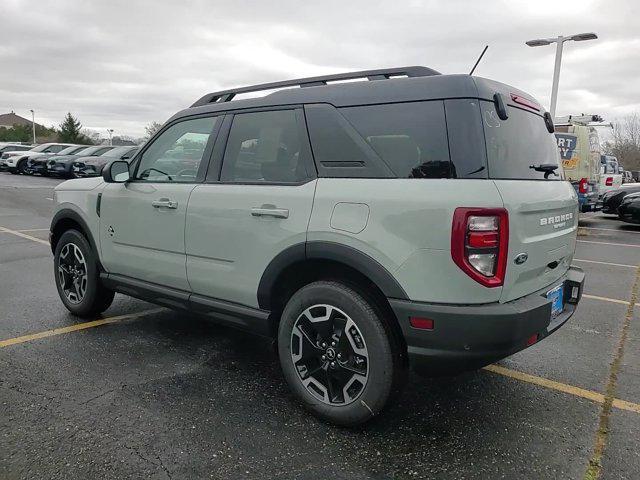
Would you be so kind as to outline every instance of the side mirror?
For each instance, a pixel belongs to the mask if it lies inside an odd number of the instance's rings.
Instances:
[[[130,177],[129,170],[129,164],[125,161],[115,160],[108,164],[103,170],[103,180],[108,183],[124,183],[128,181]]]

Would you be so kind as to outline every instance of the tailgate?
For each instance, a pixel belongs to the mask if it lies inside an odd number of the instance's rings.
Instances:
[[[574,188],[569,182],[560,181],[512,180],[494,180],[509,215],[509,249],[506,274],[500,302],[504,302],[516,299],[546,287],[550,287],[566,273],[572,261],[576,243],[578,219],[578,204]],[[526,261],[517,265],[515,259],[519,254],[526,254]]]

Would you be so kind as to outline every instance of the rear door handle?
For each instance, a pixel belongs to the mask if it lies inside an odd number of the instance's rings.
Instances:
[[[177,209],[178,205],[178,202],[170,200],[171,199],[166,198],[162,198],[160,199],[152,202],[152,206],[155,208]]]
[[[256,217],[263,216],[267,216],[277,218],[289,218],[289,209],[282,209],[269,206],[263,206],[261,207],[253,207],[251,210],[251,215]]]

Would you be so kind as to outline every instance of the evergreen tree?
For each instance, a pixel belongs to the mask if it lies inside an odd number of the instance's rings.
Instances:
[[[58,133],[60,142],[69,143],[86,143],[86,137],[81,132],[82,125],[69,111],[60,126]]]

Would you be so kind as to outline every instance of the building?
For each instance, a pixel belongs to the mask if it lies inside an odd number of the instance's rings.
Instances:
[[[15,125],[22,125],[31,126],[32,124],[31,120],[29,120],[16,114],[12,110],[10,113],[4,114],[0,114],[0,128],[11,128]],[[36,124],[37,127],[40,127],[40,125]]]

